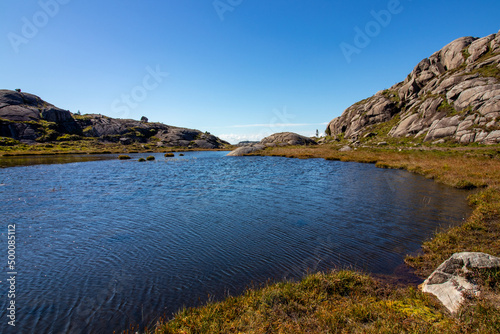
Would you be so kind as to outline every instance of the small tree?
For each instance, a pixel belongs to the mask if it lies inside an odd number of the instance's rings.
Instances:
[[[319,137],[319,131],[320,130],[316,129],[316,137]]]
[[[16,92],[21,92],[21,89],[17,88],[19,89],[15,89]]]
[[[148,118],[144,116],[141,117],[141,122],[146,123],[148,122]]]

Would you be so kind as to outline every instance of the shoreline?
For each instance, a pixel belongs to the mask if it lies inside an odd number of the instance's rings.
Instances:
[[[125,149],[119,150],[115,149],[111,150],[107,149],[88,151],[59,151],[55,150],[51,151],[23,151],[5,152],[0,151],[0,158],[17,157],[42,156],[74,155],[94,155],[117,154],[124,154],[147,153],[168,153],[185,152],[208,151],[230,151],[231,148],[208,149],[196,148],[189,148],[171,147],[173,148],[155,149],[157,150],[145,149],[135,149],[131,150]]]
[[[382,281],[374,275],[342,270],[337,270],[330,273],[313,273],[305,277],[299,282],[280,282],[256,289],[249,289],[244,294],[186,310],[181,310],[166,322],[158,322],[153,330],[146,330],[145,333],[209,333],[214,332],[231,333],[240,331],[253,333],[280,332],[308,333],[329,330],[360,332],[440,331],[446,333],[495,332],[499,329],[490,323],[500,320],[500,309],[489,300],[481,298],[471,299],[457,316],[451,316],[436,299],[419,291],[409,284],[402,286]],[[405,257],[405,262],[420,278],[424,278],[454,253],[464,251],[480,251],[496,256],[500,256],[500,146],[443,148],[436,149],[362,148],[346,152],[339,152],[337,145],[274,147],[249,154],[260,156],[275,156],[304,159],[314,158],[375,164],[378,168],[401,169],[422,175],[437,182],[460,189],[479,189],[467,198],[473,213],[460,225],[435,234],[431,239],[423,242],[420,254]],[[263,303],[262,299],[268,299],[270,294],[280,296],[277,303]],[[299,305],[292,316],[286,312],[292,302]],[[500,292],[500,282],[498,274],[492,288],[496,293]],[[313,292],[303,288],[310,281],[318,283]]]
[[[409,280],[399,281],[397,276],[384,277],[374,274],[349,270],[336,269],[329,272],[312,272],[299,281],[275,282],[248,289],[239,296],[230,296],[218,302],[212,302],[193,308],[181,310],[156,324],[153,329],[147,327],[144,333],[228,333],[249,332],[255,333],[278,332],[308,333],[322,332],[336,328],[350,332],[400,332],[441,331],[445,333],[473,332],[476,327],[483,333],[493,332],[492,317],[500,322],[500,309],[485,299],[471,300],[457,316],[450,315],[436,299],[419,291]],[[273,147],[249,154],[255,156],[274,156],[304,159],[317,158],[321,159],[374,164],[379,168],[399,169],[418,174],[443,184],[460,189],[476,189],[468,200],[473,213],[458,227],[448,228],[422,243],[420,254],[405,257],[405,264],[410,272],[423,279],[452,254],[463,251],[481,251],[496,256],[500,256],[500,145],[485,147],[441,147],[434,149],[423,148],[365,147],[346,152],[339,152],[340,145],[325,145],[312,146]],[[179,148],[166,148],[159,150],[124,150],[113,152],[103,149],[99,152],[19,152],[18,156],[11,153],[0,155],[0,159],[40,157],[45,158],[75,155],[82,157],[107,154],[162,153],[197,151],[226,151],[230,148],[208,150]],[[495,288],[500,292],[500,280],[497,276],[498,284]],[[367,323],[375,327],[366,330]],[[293,313],[288,309],[293,304]]]
[[[312,158],[320,158],[348,162],[371,163],[380,168],[405,170],[409,172],[418,174],[439,183],[459,189],[479,190],[469,196],[468,201],[472,209],[471,215],[463,224],[435,235],[431,240],[436,240],[444,235],[461,227],[467,227],[472,223],[494,219],[500,212],[500,145],[490,147],[474,148],[459,147],[442,150],[410,150],[367,148],[345,152],[340,152],[329,147],[309,147],[269,148],[263,151],[253,153],[250,155],[271,156],[278,156],[303,159]],[[418,270],[421,276],[427,276],[442,262],[452,255],[440,248],[442,255],[426,263],[416,263],[418,256],[412,257],[408,256],[407,260]],[[498,256],[500,252],[500,244],[499,247],[494,249],[492,255]],[[427,241],[422,244],[424,251],[432,244]]]
[[[177,150],[145,151],[128,151],[112,152],[108,151],[96,152],[90,152],[86,153],[82,152],[64,152],[60,153],[54,152],[50,153],[44,152],[43,153],[31,152],[16,154],[8,154],[0,155],[0,169],[18,167],[23,167],[36,165],[69,163],[93,161],[113,160],[118,159],[123,155],[135,155],[158,154],[175,153],[198,152],[220,152],[228,151],[225,149],[175,149]]]

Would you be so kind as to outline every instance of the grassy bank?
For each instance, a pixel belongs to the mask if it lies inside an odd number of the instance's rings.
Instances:
[[[499,329],[500,317],[496,308],[489,303],[482,301],[472,305],[457,317],[450,317],[435,299],[412,288],[396,288],[382,284],[369,276],[350,271],[335,271],[337,272],[311,274],[298,283],[284,282],[257,289],[250,289],[243,295],[236,297],[229,297],[220,303],[212,303],[202,307],[180,311],[172,321],[158,324],[155,329],[146,333],[342,333],[497,333]]]
[[[105,143],[95,139],[84,139],[86,140],[50,142],[52,143],[20,144],[6,145],[0,146],[0,156],[21,156],[44,155],[84,154],[104,154],[151,153],[155,152],[160,153],[170,152],[201,151],[207,150],[196,148],[191,149],[184,147],[159,147],[151,143],[133,143],[128,145],[124,145],[119,143]],[[209,151],[224,150],[233,150],[232,146],[221,149],[212,149]]]
[[[155,328],[146,333],[439,333],[500,333],[500,309],[497,297],[500,291],[500,273],[481,273],[479,281],[484,283],[486,292],[482,297],[470,299],[457,315],[452,316],[431,296],[425,294],[412,287],[389,286],[365,274],[349,271],[334,271],[330,273],[315,273],[306,277],[300,282],[284,282],[247,290],[245,294],[201,307],[181,311],[171,321],[158,323]],[[417,256],[408,256],[405,261],[423,275],[427,275],[452,254],[461,251],[481,251],[500,257],[500,147],[474,148],[443,148],[435,150],[365,148],[347,152],[339,152],[336,146],[323,145],[312,147],[281,147],[271,148],[257,154],[298,158],[321,158],[333,160],[375,163],[378,167],[404,169],[457,188],[479,189],[468,199],[474,210],[471,216],[463,225],[438,234],[423,244],[421,254]]]

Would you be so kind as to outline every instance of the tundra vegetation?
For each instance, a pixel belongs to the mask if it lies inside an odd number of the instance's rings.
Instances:
[[[213,301],[201,307],[180,310],[172,320],[160,321],[145,333],[367,333],[498,333],[500,329],[500,307],[497,300],[500,289],[500,273],[496,271],[475,272],[476,281],[482,284],[485,293],[478,297],[470,297],[457,314],[451,315],[433,296],[424,293],[414,286],[397,285],[374,277],[367,273],[349,270],[334,270],[330,272],[311,273],[298,282],[288,281],[249,287],[245,293],[239,296],[230,296],[221,301]],[[372,163],[381,168],[404,169],[456,188],[477,189],[468,199],[474,211],[463,225],[438,232],[430,239],[425,241],[419,254],[407,257],[405,262],[424,278],[454,253],[466,251],[480,251],[496,256],[500,256],[500,146],[485,146],[455,147],[442,145],[433,149],[423,146],[418,148],[401,146],[367,147],[344,152],[338,151],[345,143],[340,142],[333,144],[305,146],[269,147],[252,155],[278,156],[292,158],[320,158],[331,160]]]

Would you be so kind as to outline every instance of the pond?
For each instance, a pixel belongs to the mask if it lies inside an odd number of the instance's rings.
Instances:
[[[133,160],[87,161],[63,164],[45,164],[0,169],[0,211],[2,218],[1,248],[7,263],[7,225],[16,225],[16,331],[21,333],[110,333],[134,326],[150,325],[160,317],[169,317],[181,308],[199,305],[210,299],[220,300],[229,294],[239,294],[248,286],[263,284],[269,280],[298,279],[308,272],[348,267],[361,269],[376,274],[391,274],[403,264],[404,256],[419,249],[422,242],[437,230],[462,222],[471,211],[466,202],[467,192],[447,187],[405,171],[377,169],[374,165],[313,159],[305,160],[270,157],[225,157],[226,152],[186,152],[184,157],[164,158],[162,154],[155,154],[156,161],[138,162],[146,154],[132,154]],[[4,283],[1,301],[3,325],[6,325],[7,289]],[[5,264],[0,281],[6,283],[8,269]]]

